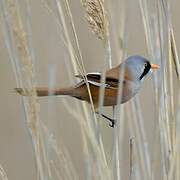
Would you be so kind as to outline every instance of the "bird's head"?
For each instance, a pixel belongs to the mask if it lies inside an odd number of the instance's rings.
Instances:
[[[126,72],[128,77],[128,79],[135,81],[142,81],[147,74],[153,69],[157,69],[158,67],[159,66],[155,64],[151,64],[146,58],[139,56],[131,56],[127,58],[122,64],[122,66],[124,66]]]

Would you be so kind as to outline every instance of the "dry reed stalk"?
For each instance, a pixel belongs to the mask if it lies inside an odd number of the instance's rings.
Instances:
[[[176,43],[174,35],[173,29],[174,28],[170,27],[170,32],[171,46],[172,56],[175,67],[177,78],[178,76],[179,83],[180,81],[180,63],[177,51]]]
[[[56,4],[58,8],[58,12],[60,12],[60,16],[58,17],[62,18],[59,20],[63,22],[62,23],[65,33],[65,38],[68,42],[69,46],[68,45],[69,49],[69,50],[71,57],[72,61],[74,58],[74,51],[72,51],[73,47],[72,47],[68,32],[67,27],[66,29],[66,24],[64,18],[64,14],[62,13],[64,13],[62,9],[62,4],[60,2],[56,1]],[[68,2],[66,2],[67,9],[68,11],[72,26],[73,30],[73,31],[77,45],[78,48],[76,48],[80,51],[79,47],[78,46],[78,40],[76,36],[75,29],[73,24],[73,20],[71,14],[70,15],[70,10],[68,4]],[[95,132],[91,132],[91,133],[86,130],[88,126],[87,125],[83,128],[82,124],[83,120],[82,121],[78,121],[80,120],[80,116],[77,117],[78,122],[80,122],[80,126],[81,125],[84,130],[85,128],[85,134],[86,132],[89,137],[89,134],[93,134]],[[95,141],[95,137],[91,137],[90,136],[91,142],[93,138]],[[82,57],[81,56],[81,55],[79,51],[80,59],[80,61]],[[92,141],[92,144],[96,144],[95,142],[93,143]],[[87,139],[86,141],[83,143],[86,143]],[[101,162],[100,160],[99,162]],[[83,137],[84,139],[84,136]]]
[[[99,145],[100,149],[100,154],[101,152],[102,156],[100,159],[100,161],[96,161],[98,162],[97,166],[99,170],[98,172],[100,173],[99,175],[103,180],[105,177],[103,173],[102,168],[104,169],[104,168],[106,169],[107,177],[108,178],[110,178],[109,171],[107,168],[108,168],[107,164],[106,160],[107,162],[106,157],[104,151],[104,149],[102,141],[100,134],[97,136],[99,137],[98,140],[100,147]],[[74,25],[73,27],[72,25],[74,34],[76,34],[75,31]],[[95,130],[94,131],[91,127],[91,134],[93,134]],[[97,147],[94,146],[95,144],[93,145],[94,151]],[[72,16],[70,16],[71,21],[73,21]],[[80,51],[80,49],[77,43],[78,50]],[[77,36],[76,38],[75,36],[76,42],[78,42],[77,40]],[[102,161],[101,158],[102,158],[103,158]],[[85,128],[87,128],[86,126]],[[99,163],[100,162],[102,163]]]
[[[141,139],[142,145],[141,145],[143,148],[144,158],[146,165],[145,163],[147,170],[148,171],[146,171],[149,178],[150,180],[152,170],[151,169],[152,165],[151,164],[150,157],[151,159],[150,154],[151,156],[150,151],[150,147],[148,143],[148,140],[147,135],[145,130],[144,117],[142,115],[142,108],[139,100],[138,97],[135,97],[135,105],[137,113],[138,120],[137,124],[138,123],[139,128],[138,133],[139,131],[141,135]]]
[[[134,157],[133,159],[134,155],[134,147],[133,146],[134,142],[133,137],[131,137],[129,143],[129,149],[130,153],[129,151],[130,163],[129,161],[130,167],[129,166],[130,170],[129,173],[130,171],[129,176],[129,180],[133,180],[133,170],[134,172],[133,168],[134,170],[133,166],[134,162],[133,161]]]
[[[30,121],[32,132],[38,144],[37,154],[42,153],[46,165],[51,164],[47,168],[49,172],[49,177],[52,177],[51,167],[55,172],[57,178],[64,178],[69,179],[73,177],[74,172],[72,164],[62,168],[60,170],[64,170],[65,175],[61,175],[57,166],[53,160],[49,162],[45,151],[40,150],[46,149],[44,142],[43,137],[51,137],[50,133],[45,130],[41,131],[39,128],[37,105],[33,77],[34,79],[34,74],[32,64],[32,54],[30,53],[32,48],[29,48],[26,36],[22,27],[16,21],[20,19],[16,14],[16,6],[15,8],[12,1],[11,3],[11,7],[15,16],[13,27],[19,27],[13,31],[15,38],[15,43],[18,47],[17,50],[24,66],[24,69],[27,74],[27,79],[17,75],[21,82],[20,85],[30,77],[30,81],[27,82],[28,86],[33,91],[28,91],[31,101],[26,103],[26,108],[29,103],[31,110],[28,109],[28,113],[27,117],[34,120]],[[175,172],[177,180],[179,177],[179,152],[176,152],[177,148],[177,131],[176,127],[171,128],[168,121],[173,113],[173,102],[163,98],[163,96],[158,95],[158,100],[159,110],[158,114],[159,118],[159,123],[161,148],[162,156],[161,155],[164,179],[173,178]],[[88,157],[87,164],[88,174],[86,179],[90,179],[91,173],[94,179],[98,178],[96,172],[99,176],[99,179],[112,179],[111,170],[108,165],[106,156],[104,151],[102,142],[100,138],[100,148],[97,140],[96,133],[91,121],[93,119],[83,102],[85,118],[85,122],[82,116],[73,111],[70,111],[80,125],[83,137],[84,155]],[[130,122],[131,131],[136,135],[134,150],[137,155],[136,159],[141,168],[143,168],[136,173],[142,173],[142,177],[138,176],[138,180],[142,178],[148,179],[153,178],[150,174],[151,172],[151,167],[148,156],[150,156],[148,147],[146,146],[147,142],[146,135],[143,130],[143,126],[141,114],[141,107],[137,104],[132,104],[132,108],[133,114],[137,114],[135,118],[135,122]],[[83,63],[83,59],[81,53],[71,12],[68,0],[64,0],[66,11],[70,19],[71,27],[76,44],[77,52],[77,56],[72,44],[70,36],[68,32],[69,30],[66,25],[65,12],[62,8],[62,4],[59,0],[54,0],[58,14],[55,18],[58,25],[64,33],[64,37],[63,39],[69,52],[74,72],[84,74],[86,73]],[[108,49],[110,47],[110,42],[109,37],[107,37],[108,32],[106,14],[104,10],[104,1],[100,0],[82,0],[82,3],[86,11],[88,21],[93,31],[102,41],[106,41]],[[150,25],[151,17],[147,1],[141,1],[141,6],[142,16],[146,33],[147,44],[150,56],[154,58],[159,58],[157,54],[159,54],[153,50],[158,47],[153,42],[155,37],[154,32],[158,29],[152,29]],[[116,128],[114,137],[116,143],[115,147],[116,153],[116,179],[121,179],[120,158],[120,143],[122,143],[124,134],[122,130],[123,126],[123,108],[119,108],[115,113],[114,117],[122,120],[120,123],[121,126]],[[172,74],[172,65],[169,60],[169,67],[166,67],[165,62],[162,63],[163,70],[161,71],[162,81],[161,88],[159,88],[158,93],[167,94],[171,93],[175,85],[166,83],[168,79],[166,73],[170,74],[171,80],[173,80]],[[167,47],[163,51],[163,45],[167,39],[163,36],[167,33],[163,29],[164,25],[163,18],[163,8],[159,6],[159,36],[157,36],[159,43],[158,50],[161,51],[161,56],[167,60]],[[56,143],[53,139],[49,144],[59,159],[59,164],[64,163],[71,162],[67,155],[62,154],[57,147]],[[176,72],[179,79],[179,65],[173,32],[171,30],[171,48],[173,59],[175,63]],[[101,89],[100,107],[102,107],[103,102],[104,90],[102,87]],[[168,151],[174,149],[175,152],[170,159],[168,156]],[[170,161],[170,173],[166,173],[169,167],[167,161],[168,157]],[[12,59],[15,58],[15,53],[12,49],[10,53]],[[48,6],[49,10],[56,16],[53,10]],[[105,75],[103,73],[102,82],[103,83],[105,79]],[[39,159],[37,164],[40,165],[42,159]],[[65,100],[65,105],[69,111],[68,105]],[[118,99],[121,99],[121,93],[119,93]],[[108,58],[110,55],[110,48],[108,51]],[[167,104],[171,102],[171,109]],[[12,43],[9,44],[9,49],[11,49]],[[43,172],[41,172],[41,178],[43,178]],[[95,162],[93,156],[97,157]],[[174,119],[174,121],[178,121],[178,118]],[[152,166],[152,175],[154,169]],[[157,89],[157,84],[154,85]],[[90,148],[94,149],[91,152]],[[46,131],[45,135],[42,134]]]
[[[80,125],[83,137],[84,152],[85,154],[89,154],[88,146],[92,146],[94,151],[92,156],[94,156],[95,155],[97,159],[95,163],[97,167],[97,169],[92,169],[94,175],[98,172],[100,177],[103,179],[105,178],[110,178],[109,172],[103,147],[102,140],[100,140],[100,144],[98,146],[96,139],[96,132],[94,126],[92,126],[92,120],[89,115],[88,117],[89,111],[88,113],[87,108],[84,109],[84,110],[86,117],[86,121],[83,122],[83,120],[80,115],[77,115],[77,113],[72,113],[74,114],[76,118],[78,123],[80,123]],[[83,74],[85,74],[85,71],[79,46],[75,28],[70,8],[69,3],[68,1],[63,1],[65,5],[65,12],[62,8],[64,4],[60,1],[55,1],[55,2],[59,16],[58,17],[59,24],[62,24],[63,30],[64,28],[65,39],[67,42],[68,46],[68,50],[70,53],[71,60],[75,62],[78,61],[78,63],[82,65],[81,66]],[[67,27],[64,13],[66,12],[67,13],[70,21],[72,30],[76,44],[77,50],[78,50],[78,54],[77,59],[74,58],[77,57],[73,54],[75,54],[74,48],[71,43],[71,41]],[[107,175],[105,176],[103,172],[106,172]],[[85,78],[86,82],[88,81]],[[91,143],[87,143],[87,141],[89,142]],[[95,170],[97,171],[95,174]],[[91,164],[88,165],[91,166]],[[106,169],[105,171],[103,170]]]
[[[27,37],[22,24],[21,19],[16,2],[12,1],[13,0],[10,0],[6,1],[2,1],[2,9],[4,16],[6,31],[10,32],[11,33],[7,34],[9,40],[11,40],[7,43],[12,45],[7,46],[13,48],[11,51],[14,52],[14,57],[10,56],[12,57],[14,61],[15,67],[19,67],[16,69],[18,76],[16,79],[20,80],[19,81],[18,85],[23,85],[30,89],[32,89],[28,92],[29,94],[29,98],[25,100],[23,97],[23,99],[26,116],[29,129],[31,133],[32,138],[34,145],[38,170],[39,175],[42,180],[43,178],[43,171],[42,164],[40,158],[42,150],[41,147],[41,143],[39,128],[39,105],[37,101],[35,86],[35,81],[33,71],[33,66],[31,57],[30,52],[31,52],[28,48],[28,42]]]
[[[167,10],[164,6],[162,1],[159,1],[157,4],[158,15],[159,35],[160,48],[161,60],[161,64],[162,68],[161,73],[161,79],[162,79],[159,93],[160,97],[159,112],[159,125],[161,145],[160,147],[161,149],[161,155],[162,163],[161,161],[162,171],[162,175],[164,179],[168,179],[168,166],[170,159],[172,151],[171,135],[170,126],[171,121],[170,117],[169,108],[168,103],[169,105],[169,99],[168,97],[169,93],[169,89],[168,78],[167,66],[169,55],[169,46],[168,48],[169,43],[168,28],[168,23],[169,23],[165,16],[166,13],[167,15]]]
[[[112,162],[112,166],[114,179],[121,180],[122,178],[123,171],[122,167],[125,167],[121,164],[123,157],[123,151],[124,153],[122,146],[124,134],[124,110],[123,106],[121,109],[119,106],[115,106],[114,108],[113,106],[113,119],[117,120],[116,128],[115,126],[114,128],[113,135],[113,139]]]
[[[73,165],[70,157],[69,153],[65,147],[63,143],[62,142],[60,147],[59,147],[56,140],[54,136],[50,131],[46,125],[42,122],[41,121],[41,125],[43,129],[43,135],[46,140],[47,147],[44,147],[50,152],[49,155],[50,156],[51,154],[51,153],[56,156],[54,157],[49,157],[49,161],[46,163],[49,163],[50,170],[51,176],[49,177],[54,178],[55,178],[54,173],[53,175],[54,170],[57,177],[58,178],[63,177],[61,178],[69,180],[73,179],[78,180],[79,178]]]
[[[174,98],[175,94],[174,93],[174,89],[173,72],[173,62],[171,48],[171,43],[170,32],[169,34],[169,57],[168,66],[169,80],[170,78],[169,85],[169,92],[170,96],[169,103],[170,101],[169,105],[169,109],[170,113],[169,111],[170,116],[169,118],[171,119],[170,124],[171,138],[170,136],[171,140],[171,150],[174,151],[173,146],[173,145],[175,141],[175,112],[174,105],[175,107]]]
[[[129,122],[134,124],[133,125],[134,130],[133,131],[131,127],[131,129],[135,138],[137,143],[137,147],[136,147],[138,151],[139,155],[139,156],[138,160],[140,161],[140,165],[142,169],[141,174],[142,172],[142,177],[146,179],[150,179],[151,176],[150,169],[149,159],[146,157],[150,155],[146,153],[148,153],[146,147],[144,140],[142,129],[142,127],[141,120],[139,118],[139,114],[137,112],[141,110],[137,108],[135,102],[132,102],[131,105],[132,111],[132,115],[134,115],[134,119],[131,121],[135,121],[133,122]],[[140,120],[140,122],[138,121]]]
[[[67,28],[64,16],[64,13],[62,9],[62,5],[60,1],[55,1],[55,2],[57,9],[57,16],[56,14],[52,8],[48,5],[47,1],[44,0],[43,3],[44,5],[45,3],[46,7],[48,10],[53,16],[56,21],[55,21],[58,26],[58,30],[59,28],[61,33],[62,31],[64,34],[64,36],[63,41],[66,46],[67,50],[68,49],[70,57],[72,64],[74,74],[78,74],[79,71],[81,75],[87,74],[85,72],[83,62],[81,65],[82,60],[81,53],[79,52],[81,63],[78,59],[77,55],[75,53],[74,47],[72,46],[69,34]],[[83,105],[84,106],[83,110],[87,112],[84,114],[88,114],[87,108]],[[71,23],[73,28],[74,28],[74,26],[71,19]],[[75,37],[76,43],[77,45],[77,37]],[[91,93],[90,96],[91,101],[92,103]],[[89,86],[87,83],[88,90],[89,90]],[[70,18],[71,18],[72,18],[71,14],[70,16],[69,14]],[[94,109],[93,107],[92,105],[92,109]],[[79,107],[79,106],[80,105],[76,106]],[[85,81],[87,82],[87,80]],[[67,7],[67,4],[66,5]],[[68,9],[69,11],[69,8]],[[74,33],[74,30],[73,31]],[[74,34],[75,36],[75,33]],[[78,49],[79,51],[79,48]]]
[[[176,116],[174,110],[173,113],[173,120],[171,128],[172,134],[172,140],[173,150],[170,161],[168,177],[171,180],[175,178],[178,179],[180,178],[179,171],[179,160],[180,162],[179,155],[179,132],[178,134],[179,128],[179,108],[177,108]],[[170,28],[169,32],[170,36],[170,60],[174,63],[175,71],[177,76],[178,82],[179,83],[180,78],[179,77],[180,71],[180,67],[178,55],[177,51],[176,44],[173,31],[172,25],[170,23]],[[174,103],[172,101],[171,108],[173,108]],[[179,105],[180,100],[179,98],[178,101],[178,107]],[[178,98],[180,97],[180,95],[178,95]],[[179,84],[178,84],[178,88],[179,88]]]
[[[150,11],[150,3],[146,0],[139,0],[140,11],[141,13],[143,23],[144,27],[146,41],[148,52],[148,54],[151,58],[152,60],[154,57],[154,52],[155,54],[153,47],[153,38],[154,40],[152,29],[150,25],[151,18]]]
[[[108,66],[107,62],[109,62],[109,67],[112,67],[111,52],[111,48],[109,36],[108,21],[106,13],[104,0],[81,0],[81,2],[85,10],[86,16],[85,16],[90,26],[92,31],[99,39],[103,41],[106,51],[105,57],[105,61],[104,66],[102,71],[101,80],[102,85],[100,89],[99,106],[98,110],[100,114],[102,113],[102,109],[104,98],[104,90],[105,76],[105,72]],[[98,120],[98,128],[99,130],[100,125]],[[101,117],[99,115],[99,117],[98,119]]]
[[[174,40],[172,35],[170,19],[170,15],[169,10],[170,12],[168,1],[164,0],[156,2],[154,3],[157,4],[155,14],[152,12],[151,8],[147,8],[151,4],[145,0],[139,0],[146,34],[147,43],[149,51],[150,57],[159,58],[158,51],[161,56],[162,61],[161,66],[161,88],[157,91],[159,91],[158,96],[161,94],[161,98],[159,102],[158,97],[156,99],[159,110],[159,125],[161,145],[160,144],[161,150],[161,158],[162,162],[161,165],[163,169],[163,175],[164,179],[167,179],[168,169],[168,164],[172,162],[170,161],[177,162],[172,158],[173,150],[175,147],[174,140],[173,140],[176,133],[175,124],[175,119],[174,104],[173,100],[174,96],[173,92],[174,90],[174,85],[173,83],[174,79],[172,75],[172,69],[171,56],[171,50],[173,55],[177,56],[176,52],[172,52],[175,48],[174,44],[172,45],[173,40]],[[154,22],[156,26],[152,26],[152,16],[157,17],[158,23]],[[177,57],[174,61],[176,65],[176,72],[178,76],[177,70],[178,68],[178,62]],[[157,26],[158,28],[159,34],[157,34]],[[167,98],[168,95],[171,98]],[[157,87],[157,84],[154,86]],[[173,50],[172,48],[173,45]]]
[[[80,66],[82,69],[82,74],[85,75],[86,73],[85,66],[84,66],[82,54],[80,48],[79,41],[77,36],[75,27],[73,18],[69,4],[69,2],[70,1],[66,0],[65,1],[66,10],[70,20],[71,26],[73,33],[73,34],[75,41],[77,49],[78,57],[77,61],[78,61],[81,66]],[[92,108],[95,121],[96,125],[97,123],[97,122],[95,114],[95,109],[94,107],[92,98],[89,85],[87,81],[87,77],[85,76],[84,75],[84,79],[86,83],[90,99],[91,106]],[[86,108],[87,107],[84,107],[84,111],[87,111]]]
[[[0,165],[0,175],[2,179],[3,180],[8,180],[7,174],[6,173],[1,164]]]
[[[132,167],[134,170],[133,175],[134,179],[132,180],[136,179],[138,180],[145,179],[146,175],[145,173],[146,173],[144,166],[144,161],[141,154],[142,150],[140,146],[138,144],[140,143],[139,138],[139,136],[138,129],[136,129],[137,125],[135,126],[136,122],[135,124],[134,120],[137,121],[137,116],[135,114],[133,106],[133,103],[131,103],[130,106],[127,106],[126,109],[127,118],[128,122],[128,126],[130,130],[130,136],[133,137],[134,152],[133,167]],[[132,118],[132,114],[133,116],[135,118]]]
[[[167,110],[169,111],[170,127],[171,144],[172,148],[169,156],[169,166],[168,177],[171,179],[175,178],[178,179],[180,178],[179,171],[179,153],[177,149],[178,143],[179,145],[178,138],[178,129],[179,117],[174,114],[176,114],[180,113],[179,112],[178,108],[177,111],[175,108],[174,97],[175,96],[174,91],[175,86],[174,85],[173,71],[173,67],[175,68],[176,76],[177,74],[178,84],[179,82],[180,66],[179,62],[178,55],[176,47],[176,44],[173,31],[171,20],[171,17],[169,11],[169,6],[168,1],[165,1],[163,5],[164,5],[164,11],[166,11],[165,15],[168,20],[168,24],[169,42],[169,83],[167,89],[169,90],[169,94],[170,98],[168,105],[169,108]],[[172,62],[174,62],[174,66],[172,66]],[[178,85],[178,90],[179,88],[179,83]],[[179,100],[178,103],[179,105]]]
[[[122,96],[122,88],[121,83],[119,83],[118,96],[117,101],[118,106],[114,107],[113,119],[117,120],[117,124],[114,130],[113,135],[113,161],[114,177],[116,179],[122,179],[123,177],[124,172],[125,168],[123,164],[123,159],[124,147],[121,145],[124,143],[125,135],[124,136],[125,128],[125,120],[126,122],[125,115],[124,106],[120,105],[121,100]],[[125,21],[129,18],[129,14],[126,8],[127,4],[126,2],[120,2],[120,4],[125,6],[117,6],[113,1],[114,5],[113,7],[118,7],[119,12],[120,12],[120,16],[115,16],[114,8],[107,12],[112,13],[111,17],[111,21],[110,21],[112,26],[111,29],[114,28],[114,30],[112,34],[116,40],[120,40],[116,37],[120,37],[123,43],[124,44],[120,47],[119,48],[119,43],[118,41],[117,48],[117,49],[119,56],[117,56],[118,60],[117,62],[119,63],[123,61],[127,56],[127,41],[128,37],[126,34],[127,25],[127,21]],[[119,75],[120,82],[123,82],[124,75],[124,71],[121,71]],[[117,24],[115,21],[115,19],[118,23],[120,20],[121,24],[116,32]],[[110,16],[109,13],[108,16]]]
[[[45,139],[43,139],[43,130],[39,118],[39,105],[37,101],[36,91],[35,76],[33,65],[34,59],[33,51],[31,42],[32,40],[30,22],[30,7],[28,1],[26,1],[27,8],[28,14],[27,18],[28,34],[31,39],[28,39],[21,20],[21,16],[19,13],[19,6],[13,1],[9,0],[6,2],[2,0],[1,5],[4,21],[5,36],[7,40],[6,43],[11,60],[13,67],[15,67],[15,73],[17,81],[18,86],[24,87],[28,88],[28,92],[29,98],[23,98],[24,105],[26,118],[31,135],[35,152],[36,161],[38,170],[37,178],[43,179],[46,177],[51,177],[51,171],[49,165],[49,160],[47,156],[47,151],[46,153],[47,148],[45,148]],[[47,170],[46,172],[43,170]]]
[[[125,122],[124,115],[124,107],[120,105],[120,104],[122,97],[122,87],[119,82],[118,93],[117,106],[114,108],[115,112],[114,112],[115,114],[113,118],[117,121],[117,127],[115,127],[114,135],[113,136],[114,140],[113,149],[114,147],[115,165],[115,169],[116,171],[114,175],[115,179],[119,179],[118,180],[122,179],[123,169],[123,165],[121,165],[121,161],[123,158],[123,149],[122,145],[124,138],[124,127]],[[124,68],[121,69],[123,69],[120,73],[119,76],[120,82],[122,82],[124,81]],[[123,49],[124,51],[122,55],[124,58],[126,50],[127,49]]]
[[[100,115],[101,113],[102,114],[103,109],[102,108],[104,101],[104,97],[105,85],[104,87],[105,81],[105,72],[108,66],[111,67],[112,67],[111,53],[111,47],[110,43],[108,26],[108,22],[105,9],[105,5],[103,0],[81,0],[81,2],[85,10],[86,16],[86,18],[90,26],[92,31],[103,43],[106,51],[105,56],[105,61],[103,69],[101,75],[101,85],[99,94],[100,94],[99,98],[98,111]],[[100,134],[100,124],[101,122],[100,119],[97,123],[97,131],[99,139],[99,142],[101,143],[101,147],[102,146]],[[98,118],[99,119],[102,117],[99,115]]]
[[[65,37],[68,43],[69,44],[68,49],[70,53],[71,60],[74,62],[77,62],[80,66],[79,65],[77,70],[78,72],[79,68],[83,70],[80,71],[82,75],[86,74],[86,73],[83,62],[81,52],[79,46],[78,39],[76,33],[74,24],[70,10],[69,4],[66,0],[65,3],[67,12],[69,16],[73,33],[76,43],[76,44],[78,51],[78,57],[80,57],[76,59],[73,57],[77,57],[75,55],[75,51],[73,46],[72,45],[70,38],[69,32],[65,21],[65,17],[64,13],[65,13],[62,8],[63,4],[61,1],[56,1],[56,5],[58,8],[58,12],[60,13],[60,17],[61,17],[60,21],[62,21],[63,29],[64,27]],[[89,88],[89,84],[87,83],[87,85],[91,102],[92,107],[93,111],[94,112],[95,112],[92,100],[91,94]],[[87,82],[87,79],[85,76],[85,82]],[[83,108],[85,108],[84,111],[87,111],[86,107]]]
[[[57,10],[57,15],[56,17],[55,13],[52,13],[54,16],[58,25],[58,27],[62,29],[64,34],[64,38],[63,39],[69,52],[70,57],[73,67],[74,74],[78,74],[78,72],[82,75],[86,74],[86,73],[83,62],[82,57],[80,50],[77,36],[75,30],[75,28],[70,10],[68,3],[68,1],[65,1],[66,9],[70,18],[71,25],[73,32],[74,38],[76,42],[76,44],[78,51],[78,57],[76,54],[74,48],[71,43],[71,40],[69,35],[68,30],[66,23],[66,21],[64,17],[64,13],[62,8],[63,4],[61,1],[55,1],[55,3]],[[94,112],[95,112],[92,100],[91,93],[90,94],[89,86],[87,82],[87,78],[85,76],[85,81],[87,84],[87,86],[90,98],[91,104],[93,111]],[[54,12],[53,11],[48,5],[47,1],[43,0],[43,1],[50,12]],[[84,111],[86,108],[87,107],[84,107]],[[95,115],[94,118],[96,119]]]

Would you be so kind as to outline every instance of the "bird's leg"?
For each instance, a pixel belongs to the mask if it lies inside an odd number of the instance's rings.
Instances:
[[[116,123],[116,120],[114,119],[112,119],[103,114],[100,114],[101,116],[105,118],[111,122],[109,125],[110,127],[114,127]],[[99,112],[97,112],[95,113],[99,114]]]
[[[109,125],[110,127],[114,127],[116,123],[116,120],[114,119],[112,119],[108,117],[103,114],[100,115],[105,118],[111,122]]]

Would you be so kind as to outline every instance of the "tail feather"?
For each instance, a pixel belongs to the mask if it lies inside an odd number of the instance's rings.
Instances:
[[[73,96],[73,89],[72,87],[66,88],[53,89],[49,89],[45,87],[43,88],[40,87],[36,88],[37,97],[38,96],[49,96],[64,95],[68,95]],[[26,96],[28,96],[30,94],[30,90],[21,88],[15,88],[15,91],[21,95]]]

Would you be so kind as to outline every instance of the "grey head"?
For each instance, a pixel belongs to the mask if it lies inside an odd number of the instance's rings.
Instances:
[[[141,56],[131,56],[127,58],[121,65],[121,67],[124,67],[126,72],[127,72],[129,79],[133,81],[142,81],[146,75],[147,75],[151,68],[151,65],[149,61],[145,58]]]

